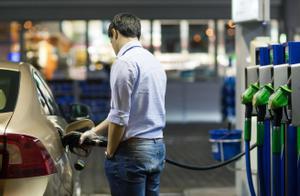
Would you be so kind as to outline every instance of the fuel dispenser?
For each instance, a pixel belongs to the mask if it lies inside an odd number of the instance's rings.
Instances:
[[[271,172],[270,168],[271,164],[270,157],[270,116],[267,111],[267,106],[270,95],[273,93],[273,87],[272,83],[273,77],[273,67],[270,63],[270,47],[259,47],[259,59],[260,63],[259,70],[259,84],[260,88],[258,92],[253,96],[252,105],[256,108],[257,114],[257,147],[258,145],[257,154],[257,162],[259,186],[259,195],[269,196],[271,195],[270,191],[271,183]]]
[[[288,161],[287,164],[288,179],[286,183],[288,190],[288,195],[296,195],[300,195],[299,185],[300,181],[299,174],[300,170],[299,163],[300,141],[299,136],[300,138],[300,132],[299,128],[300,124],[300,82],[299,78],[300,74],[300,42],[288,42],[289,59],[289,63],[291,67],[291,75],[290,79],[291,95],[290,103],[288,112],[291,112],[291,124],[288,131],[287,136],[288,148],[286,152]],[[298,181],[297,178],[297,172],[298,174]],[[296,194],[297,190],[298,188],[298,193]],[[297,161],[298,163],[298,169],[297,166]]]
[[[285,53],[285,46],[280,44],[273,44],[271,50],[272,48],[273,64],[273,74],[274,80],[273,84],[276,91],[273,93],[269,99],[268,106],[272,116],[272,179],[272,195],[275,196],[284,195],[285,178],[285,174],[284,170],[285,166],[285,151],[284,138],[285,133],[284,129],[288,119],[286,115],[283,115],[283,108],[287,107],[288,103],[288,98],[291,92],[288,86],[289,66],[286,62]]]
[[[245,106],[245,112],[244,131],[245,153],[246,172],[248,183],[249,188],[251,196],[256,196],[253,184],[251,166],[251,162],[250,151],[249,149],[251,140],[252,130],[252,116],[255,116],[256,114],[253,108],[252,102],[254,94],[259,90],[258,75],[258,71],[259,65],[258,58],[256,58],[256,65],[253,66],[249,66],[245,68],[246,89],[241,98],[242,102]]]
[[[300,157],[300,113],[299,109],[300,105],[300,82],[299,78],[300,74],[300,42],[289,42],[286,46],[277,44],[269,47],[259,47],[260,65],[258,69],[258,78],[259,90],[253,96],[252,102],[253,106],[256,110],[257,120],[257,145],[258,151],[257,155],[258,167],[258,195],[267,196],[271,195],[276,196],[286,195],[289,196],[300,195],[299,189],[297,193],[297,186],[300,181],[299,163]],[[288,65],[285,60],[285,52],[286,48],[288,52]],[[273,61],[274,65],[270,65],[270,51]],[[248,74],[246,74],[246,82],[249,84]],[[270,122],[272,122],[272,133],[271,135]],[[245,132],[247,123],[245,121]],[[250,69],[246,71],[248,73]]]
[[[300,85],[298,85],[300,73],[299,69],[300,57],[300,42],[288,42],[286,46],[288,57],[288,64],[284,64],[284,53],[282,51],[282,46],[273,46],[274,53],[279,52],[275,57],[278,57],[282,64],[274,66],[274,86],[276,90],[274,94],[270,97],[268,107],[272,111],[273,119],[272,146],[272,152],[273,160],[272,167],[273,171],[272,176],[272,192],[274,196],[284,195],[291,196],[300,194],[300,192],[297,193],[297,154],[299,154],[299,144],[297,144],[297,137],[300,137],[300,133],[297,133],[297,128],[300,124],[299,101]]]

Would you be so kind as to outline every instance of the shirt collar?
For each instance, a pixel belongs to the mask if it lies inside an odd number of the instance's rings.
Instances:
[[[125,51],[132,47],[137,46],[142,47],[141,43],[139,41],[135,40],[134,40],[132,41],[131,41],[125,44],[120,50],[117,55],[117,57],[118,57],[122,56]]]

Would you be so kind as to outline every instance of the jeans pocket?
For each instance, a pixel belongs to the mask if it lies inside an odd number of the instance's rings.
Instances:
[[[166,150],[165,145],[163,142],[158,148],[157,153],[157,158],[159,165],[158,163],[158,167],[159,171],[162,171],[164,169],[165,165]]]

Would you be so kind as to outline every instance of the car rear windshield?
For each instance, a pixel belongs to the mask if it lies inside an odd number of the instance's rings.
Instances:
[[[19,88],[19,72],[15,71],[5,70],[1,70],[0,68],[0,113],[9,112],[13,111],[15,107],[17,99]]]

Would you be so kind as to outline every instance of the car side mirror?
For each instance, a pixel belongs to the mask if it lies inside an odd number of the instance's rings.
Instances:
[[[87,119],[91,117],[91,114],[90,109],[87,105],[81,104],[72,104],[70,107],[70,119],[71,121],[75,121],[83,119]]]

